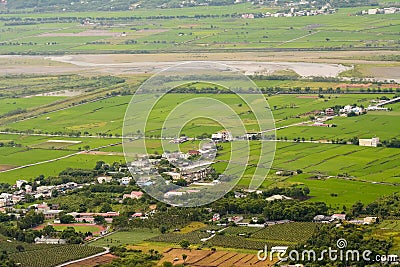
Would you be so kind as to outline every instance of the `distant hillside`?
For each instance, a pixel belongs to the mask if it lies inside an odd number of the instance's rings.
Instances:
[[[78,11],[122,11],[131,10],[139,8],[175,8],[210,5],[211,6],[219,6],[232,5],[236,3],[249,2],[248,0],[196,0],[192,1],[174,0],[147,0],[143,1],[139,0],[1,0],[1,3],[6,3],[6,7],[9,12],[21,11],[40,12]],[[349,7],[371,5],[378,4],[376,0],[318,0],[314,1],[302,0],[255,0],[251,3],[269,6],[290,7],[300,6],[304,8],[320,7],[329,4],[333,7]]]

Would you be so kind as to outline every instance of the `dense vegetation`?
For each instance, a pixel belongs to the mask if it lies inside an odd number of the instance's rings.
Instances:
[[[397,194],[387,195],[389,196],[383,196],[375,201],[369,204],[365,205],[359,202],[355,203],[352,207],[349,215],[354,217],[362,215],[374,215],[378,216],[382,218],[387,218],[394,217],[396,218],[400,217],[400,196],[397,192]]]
[[[11,11],[26,10],[33,10],[34,12],[71,11],[118,11],[139,8],[177,8],[199,6],[203,5],[216,6],[225,6],[235,4],[236,0],[199,0],[191,1],[169,0],[149,0],[145,1],[133,0],[116,0],[112,1],[100,0],[89,0],[83,2],[79,0],[7,0],[7,9]],[[319,0],[317,1],[313,1],[313,5],[321,7],[328,3],[335,7],[349,7],[371,5],[377,5],[376,0],[370,0],[366,1],[356,0],[347,1],[343,0],[336,1],[326,0]],[[283,6],[294,1],[283,0],[275,1],[259,1],[257,0],[253,3],[272,6],[276,5]],[[311,4],[306,4],[303,8],[310,8]]]
[[[355,259],[353,260],[350,255],[349,260],[341,263],[347,266],[365,266],[375,262],[375,255],[390,255],[389,251],[392,246],[392,242],[390,240],[378,239],[372,236],[372,230],[368,227],[357,226],[353,224],[345,224],[338,227],[330,224],[326,225],[322,224],[312,237],[303,245],[297,245],[296,250],[300,252],[304,250],[314,250],[318,258],[321,254],[321,251],[330,247],[333,249],[338,249],[336,244],[337,240],[344,238],[347,242],[347,247],[343,248],[343,251],[350,250],[358,250],[360,253],[360,260]],[[322,261],[318,261],[318,266],[332,266],[333,263],[326,254]],[[365,261],[361,255],[365,250],[369,250],[372,252],[369,256],[371,261]],[[311,263],[307,259],[301,263]],[[339,266],[338,264],[333,266]]]

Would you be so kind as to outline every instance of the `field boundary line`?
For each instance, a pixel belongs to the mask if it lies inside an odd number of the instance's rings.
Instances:
[[[47,163],[49,163],[64,159],[75,156],[81,154],[85,151],[80,151],[60,157],[52,159],[34,163],[29,164],[21,166],[16,167],[11,169],[0,171],[0,173],[3,173],[12,171],[16,170],[30,167]],[[89,150],[86,152],[95,151],[104,148],[117,145],[122,144],[122,142],[118,142],[118,143],[111,144],[95,148]]]
[[[88,259],[95,258],[101,256],[102,256],[109,253],[110,251],[111,250],[107,247],[102,247],[106,250],[105,251],[83,258],[76,260],[71,261],[55,266],[56,267],[62,267],[67,266],[71,264],[77,263]]]

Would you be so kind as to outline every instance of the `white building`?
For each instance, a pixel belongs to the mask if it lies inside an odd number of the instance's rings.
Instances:
[[[97,179],[98,183],[102,184],[103,183],[108,183],[112,181],[112,177],[110,176],[101,176],[103,177],[98,177]]]
[[[367,139],[359,139],[359,146],[376,147],[377,147],[380,142],[380,139],[377,137],[373,137],[375,138]]]
[[[166,174],[172,177],[173,180],[177,180],[181,178],[181,174],[176,172],[164,172],[164,174]]]
[[[212,135],[212,140],[215,142],[229,142],[233,140],[232,134],[228,131],[220,131],[220,132],[213,134]]]
[[[120,184],[124,185],[128,185],[132,179],[132,177],[124,177],[120,179]]]
[[[16,187],[20,189],[23,184],[27,184],[28,182],[25,180],[17,180],[16,183]]]
[[[66,240],[64,239],[49,238],[41,237],[42,238],[37,237],[36,239],[35,237],[35,244],[66,244]]]
[[[268,201],[283,200],[290,200],[293,198],[282,195],[274,195],[272,196],[271,196],[265,199]]]

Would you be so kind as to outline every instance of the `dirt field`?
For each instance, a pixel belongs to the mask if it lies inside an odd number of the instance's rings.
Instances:
[[[97,151],[84,151],[80,152],[80,154],[91,155],[98,155],[115,156],[122,156],[125,154],[123,153],[117,152],[113,152]]]
[[[366,57],[373,55],[395,55],[397,51],[292,51],[286,52],[248,52],[226,53],[212,53],[136,54],[90,54],[59,56],[0,56],[0,74],[39,74],[46,73],[50,74],[75,73],[92,75],[101,73],[110,74],[150,74],[156,71],[183,61],[222,61],[231,64],[235,67],[248,72],[260,71],[265,73],[265,68],[260,68],[259,64],[274,63],[267,66],[267,70],[291,69],[298,71],[300,75],[312,74],[316,70],[315,75],[322,71],[329,76],[336,75],[339,68],[343,71],[343,66],[335,64],[345,64],[349,66],[356,64],[362,64],[369,76],[386,80],[388,75],[392,79],[400,80],[400,63],[391,61],[389,66],[384,65],[390,62],[351,59]],[[305,63],[318,63],[313,67]]]
[[[92,234],[95,235],[101,234],[100,233],[100,232],[105,230],[106,228],[104,226],[93,224],[76,223],[74,224],[49,224],[53,226],[71,227],[88,226],[92,226],[98,228],[98,231],[94,232],[93,230]],[[33,229],[35,230],[39,230],[43,229],[46,225],[44,224],[39,226],[38,226]],[[79,231],[79,229],[76,230]]]
[[[0,171],[3,171],[11,169],[16,167],[17,166],[7,165],[0,164]]]
[[[238,253],[234,252],[226,251],[221,251],[213,252],[209,250],[190,250],[174,248],[164,252],[163,255],[164,256],[159,263],[160,266],[164,261],[174,262],[172,263],[177,264],[183,264],[184,262],[182,258],[183,253],[187,255],[186,264],[190,266],[207,267],[229,267],[233,266],[242,267],[261,267],[272,266],[273,262],[267,261],[262,262],[258,260],[257,255],[253,254]],[[180,260],[173,261],[178,258]]]
[[[86,30],[88,31],[84,31],[77,33],[52,33],[46,33],[38,35],[38,37],[81,37],[100,36],[118,36],[119,34],[117,33],[104,30]]]
[[[106,254],[101,256],[89,259],[72,264],[68,265],[70,267],[89,267],[96,266],[102,264],[106,264],[111,263],[111,261],[117,257],[111,254]]]
[[[306,99],[317,99],[320,97],[316,96],[312,96],[304,95],[300,95],[302,96],[298,96],[295,98]]]

